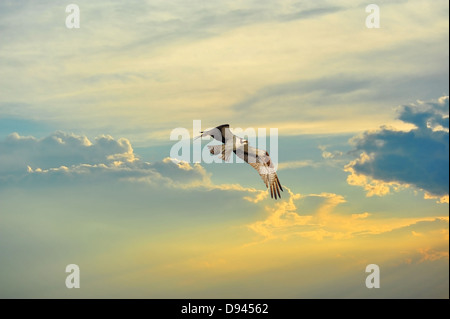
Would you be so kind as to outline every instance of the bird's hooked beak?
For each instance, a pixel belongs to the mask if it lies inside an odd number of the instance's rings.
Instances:
[[[199,132],[202,133],[200,135],[194,138],[194,140],[195,140],[203,136],[204,131]]]

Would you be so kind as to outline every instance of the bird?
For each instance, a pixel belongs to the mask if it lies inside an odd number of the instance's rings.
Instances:
[[[280,189],[283,193],[283,189],[276,173],[276,171],[268,152],[264,150],[253,147],[248,144],[248,141],[233,134],[229,128],[229,124],[224,124],[206,131],[200,131],[201,135],[196,138],[210,136],[224,144],[220,145],[208,146],[209,150],[212,155],[218,155],[223,161],[228,161],[232,152],[249,164],[258,172],[265,184],[267,189],[270,189],[271,197],[276,200],[281,197]]]

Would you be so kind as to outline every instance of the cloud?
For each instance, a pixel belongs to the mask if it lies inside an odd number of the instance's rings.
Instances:
[[[47,137],[40,139],[30,136],[26,137],[13,133],[0,142],[0,180],[4,188],[10,185],[39,185],[64,183],[68,184],[77,183],[85,184],[90,183],[119,182],[142,183],[155,188],[186,190],[195,189],[202,192],[214,190],[240,194],[242,199],[256,204],[267,197],[267,191],[246,187],[236,184],[215,184],[210,180],[210,175],[201,164],[191,164],[166,157],[163,161],[148,162],[142,161],[134,152],[130,142],[124,138],[115,139],[111,136],[101,135],[91,142],[87,137],[63,132],[56,132]]]
[[[386,3],[383,7],[384,15],[396,18],[390,29],[379,30],[376,34],[361,26],[361,15],[365,15],[364,7],[345,1],[337,6],[327,1],[302,2],[290,1],[202,2],[192,1],[188,7],[180,2],[154,1],[135,1],[126,4],[115,1],[102,3],[81,0],[78,4],[82,13],[81,28],[75,32],[66,29],[63,22],[66,14],[60,4],[48,1],[19,4],[10,1],[0,3],[3,41],[0,45],[4,53],[0,62],[3,76],[0,86],[4,88],[0,104],[0,115],[49,123],[51,129],[77,130],[95,135],[105,131],[128,136],[149,144],[165,140],[173,127],[184,126],[195,117],[213,123],[220,121],[219,113],[246,121],[239,126],[280,127],[280,135],[295,135],[306,133],[360,132],[370,125],[378,125],[391,119],[389,105],[396,105],[407,97],[416,98],[416,92],[425,92],[423,96],[434,96],[446,90],[448,76],[446,44],[448,19],[443,15],[449,4],[441,3],[430,7],[420,2]],[[413,18],[418,12],[425,20],[419,25]],[[381,98],[385,102],[383,110],[376,106]]]
[[[379,196],[383,196],[389,194],[392,188],[396,191],[400,190],[402,187],[402,185],[396,182],[386,182],[374,179],[368,176],[361,174],[356,173],[356,172],[351,165],[357,161],[361,163],[368,159],[367,154],[363,153],[358,160],[353,161],[345,167],[345,171],[352,173],[347,177],[347,181],[349,185],[359,186],[363,187],[366,191],[366,197]],[[403,187],[407,187],[409,185],[403,185]]]
[[[281,83],[262,88],[249,98],[234,105],[233,108],[240,113],[245,113],[249,111],[257,111],[260,106],[268,100],[275,100],[281,96],[310,96],[314,93],[318,93],[317,95],[316,106],[320,106],[326,98],[332,99],[333,96],[352,92],[364,89],[364,88],[373,84],[372,80],[353,77],[341,74],[340,75],[324,77],[315,79],[301,80],[293,82]],[[277,112],[276,110],[272,110],[273,114]]]
[[[435,199],[437,203],[449,203],[449,195],[439,196],[434,196],[430,194],[426,193],[424,195],[425,200],[426,199]]]
[[[419,261],[420,262],[431,261],[435,261],[444,258],[448,259],[449,257],[449,252],[447,251],[440,251],[433,249],[427,248],[423,248],[425,249],[419,249],[419,253],[420,253],[422,257],[421,258]]]
[[[310,239],[315,241],[328,239],[337,240],[343,240],[353,238],[368,238],[374,240],[378,238],[391,238],[399,235],[408,236],[420,233],[428,233],[445,230],[448,226],[448,217],[437,216],[431,217],[378,219],[373,214],[368,212],[348,214],[337,209],[339,205],[346,203],[345,197],[332,193],[310,194],[296,194],[286,187],[288,195],[284,200],[270,207],[266,206],[267,215],[266,219],[250,223],[246,226],[264,239],[250,244],[257,244],[271,240],[299,238]],[[440,232],[438,238],[442,237]]]
[[[21,136],[16,133],[11,134],[2,141],[0,141],[0,175],[6,175],[9,173],[14,174],[27,171],[27,166],[34,168],[48,169],[63,166],[69,166],[77,164],[90,164],[90,165],[117,161],[132,162],[136,160],[133,150],[130,143],[127,139],[120,139],[116,140],[110,136],[105,135],[97,137],[92,143],[86,136],[79,136],[62,132],[56,132],[47,137],[40,139],[30,136]]]
[[[398,190],[404,187],[413,187],[423,190],[428,194],[426,198],[438,197],[442,203],[448,201],[449,187],[449,97],[445,96],[435,101],[425,102],[404,106],[400,109],[399,119],[406,123],[414,125],[414,128],[409,131],[400,131],[393,128],[385,127],[375,131],[368,131],[352,140],[354,147],[353,154],[358,154],[358,158],[348,164],[345,169],[350,174],[347,180],[350,185],[358,185],[364,187],[369,197],[375,195],[382,196],[388,194],[392,189]]]
[[[357,219],[361,219],[369,217],[371,214],[367,212],[359,214],[354,214],[350,215],[353,217],[351,218]]]
[[[289,189],[285,187],[289,195],[289,199],[277,204],[276,208],[271,209],[266,220],[262,221],[258,221],[248,225],[248,228],[263,236],[266,239],[273,239],[283,235],[301,226],[306,226],[310,224],[312,217],[310,216],[302,216],[297,214],[294,202],[295,200],[300,198],[301,194],[295,194]]]
[[[285,162],[278,164],[278,170],[284,170],[300,168],[309,167],[316,167],[320,166],[320,163],[310,160],[304,160],[300,161],[291,161]]]
[[[322,158],[327,159],[335,159],[341,157],[343,154],[343,152],[339,151],[335,151],[331,152],[326,150],[327,147],[325,146],[320,145],[318,148],[322,151]]]
[[[413,263],[418,264],[426,262],[434,262],[443,259],[448,261],[449,257],[449,253],[448,250],[442,250],[442,247],[437,247],[433,248],[429,247],[425,247],[423,248],[419,248],[412,252],[408,258],[404,262],[407,264],[411,264]],[[417,233],[413,231],[412,234],[417,237],[423,237],[425,235],[421,233]]]
[[[73,134],[59,131],[41,139],[30,136],[21,136],[17,133],[9,134],[0,144],[0,178],[50,175],[63,174],[74,176],[80,176],[108,174],[125,177],[136,178],[149,175],[159,175],[172,179],[177,177],[189,182],[202,179],[208,176],[201,166],[191,166],[186,163],[166,159],[160,162],[150,163],[141,161],[135,153],[128,139],[122,138],[116,139],[108,135],[102,135],[91,141],[86,136]]]
[[[336,261],[340,268],[351,269],[351,279],[367,265],[361,259],[383,261],[387,251],[398,258],[398,252],[409,249],[417,253],[417,247],[430,247],[429,255],[437,261],[419,263],[426,266],[444,261],[445,248],[428,240],[429,231],[448,243],[448,220],[430,223],[434,218],[424,219],[426,223],[421,225],[414,219],[377,218],[373,211],[351,211],[341,195],[328,193],[300,194],[287,188],[281,201],[267,200],[267,208],[263,210],[267,192],[232,184],[214,184],[204,167],[170,159],[149,163],[138,158],[128,140],[109,138],[104,145],[96,140],[72,134],[55,133],[60,139],[50,154],[44,146],[49,137],[39,139],[17,135],[6,145],[2,142],[3,150],[20,150],[25,160],[13,174],[1,171],[0,177],[13,176],[18,180],[14,185],[0,183],[3,235],[0,247],[5,256],[0,263],[3,270],[1,295],[6,297],[71,296],[61,284],[61,277],[53,275],[73,261],[89,272],[82,295],[86,297],[149,296],[156,297],[190,295],[195,297],[239,295],[243,297],[266,292],[253,284],[260,277],[267,278],[278,290],[269,296],[297,296],[299,283],[306,298],[315,288],[319,297],[336,285],[335,278],[346,274],[336,270]],[[369,235],[385,234],[392,230],[401,230],[405,240],[391,239],[388,251],[386,243],[372,236],[361,244]],[[65,143],[85,155],[71,163]],[[412,231],[424,234],[423,238],[415,238],[421,245],[409,247]],[[296,284],[290,283],[300,267],[305,270]],[[35,182],[37,187],[17,187],[27,182]],[[37,261],[39,265],[31,270],[24,266]],[[356,257],[335,259],[337,254]],[[34,148],[22,147],[27,140]],[[30,280],[37,284],[29,290]],[[310,281],[306,289],[304,283],[309,277]],[[330,276],[322,279],[321,272]],[[350,237],[357,237],[349,244]]]
[[[268,217],[262,221],[258,221],[248,225],[248,228],[264,237],[264,241],[272,239],[281,238],[286,239],[292,236],[297,236],[321,240],[325,237],[339,237],[340,234],[325,229],[327,217],[338,204],[345,202],[344,198],[339,195],[326,193],[303,195],[293,193],[289,188],[285,187],[289,197],[281,202],[276,204],[275,207],[266,207],[269,213]],[[317,199],[320,203],[315,212],[307,214],[300,214],[297,208],[296,202],[301,199]]]

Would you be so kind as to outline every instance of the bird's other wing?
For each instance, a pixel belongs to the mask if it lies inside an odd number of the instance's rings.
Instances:
[[[217,127],[208,130],[202,131],[201,130],[201,135],[195,138],[196,139],[205,136],[210,136],[215,139],[223,143],[227,142],[226,141],[226,137],[227,133],[230,137],[232,134],[230,130],[229,131],[229,126],[228,124],[224,124]]]
[[[281,197],[280,190],[283,191],[283,189],[280,183],[274,166],[269,155],[265,150],[261,150],[247,145],[243,145],[245,146],[240,147],[235,150],[236,155],[252,166],[253,168],[257,170],[265,184],[269,190],[270,187],[271,197],[276,199]]]

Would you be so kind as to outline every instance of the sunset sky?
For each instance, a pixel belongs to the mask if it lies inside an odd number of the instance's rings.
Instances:
[[[67,3],[59,1],[0,1],[0,298],[449,298],[449,2],[444,0],[376,1],[380,9],[380,28],[366,28],[367,2],[343,0],[337,1],[254,0],[236,1],[75,1],[80,9],[80,29],[65,27]],[[192,129],[194,120],[200,120],[203,129],[229,123],[231,129],[261,129],[267,132],[267,150],[279,160],[277,173],[284,189],[281,200],[272,200],[259,176],[248,164],[171,161],[170,150],[177,141],[169,138],[175,128],[186,128],[192,138],[200,133]],[[380,288],[367,289],[365,267],[371,263],[380,266]],[[80,266],[81,288],[66,289],[66,265]],[[269,129],[278,129],[278,154],[269,140]]]

